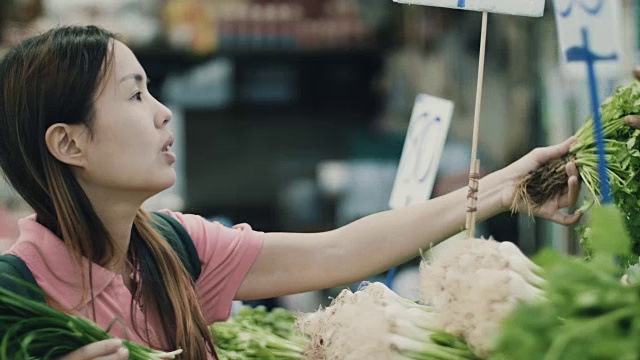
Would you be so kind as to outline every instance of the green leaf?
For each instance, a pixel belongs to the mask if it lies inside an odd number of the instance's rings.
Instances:
[[[636,142],[636,138],[635,137],[631,137],[627,142],[627,147],[628,149],[632,149],[634,146]]]
[[[624,222],[624,217],[618,208],[612,205],[605,206],[595,206],[591,211],[590,221],[591,233],[591,244],[596,256],[601,254],[605,256],[616,255],[629,255],[631,248],[631,240],[626,230]]]

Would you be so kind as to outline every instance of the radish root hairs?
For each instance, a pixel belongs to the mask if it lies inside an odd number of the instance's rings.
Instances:
[[[499,243],[495,240],[469,239],[457,247],[451,249],[430,261],[423,261],[421,265],[421,286],[423,302],[434,307],[438,314],[436,327],[466,340],[476,354],[485,357],[489,355],[494,345],[494,339],[498,332],[501,321],[508,316],[520,301],[529,302],[544,299],[543,289],[545,281],[541,276],[541,270],[527,259],[513,243]]]

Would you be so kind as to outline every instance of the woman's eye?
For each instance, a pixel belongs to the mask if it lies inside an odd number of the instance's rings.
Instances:
[[[134,100],[138,101],[142,101],[142,96],[141,92],[136,92],[132,98]]]

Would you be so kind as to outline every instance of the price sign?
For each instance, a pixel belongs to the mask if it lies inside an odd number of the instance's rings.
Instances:
[[[454,106],[451,101],[423,94],[419,94],[416,98],[409,127],[407,133],[399,166],[389,204],[390,208],[398,208],[428,200],[431,196],[439,164],[453,113]]]
[[[622,35],[620,9],[621,5],[618,0],[554,0],[554,8],[564,74],[575,79],[588,79],[588,74],[584,65],[593,66],[597,78],[613,78],[619,75],[624,68],[622,62]]]
[[[478,192],[477,183],[474,178],[475,169],[480,166],[477,157],[477,150],[478,146],[483,83],[487,33],[488,13],[500,13],[504,14],[534,17],[541,17],[544,12],[545,0],[393,0],[399,3],[437,7],[441,7],[482,12],[482,23],[481,27],[479,60],[476,97],[476,102],[474,118],[472,145],[472,153],[469,178],[469,186],[470,192]],[[469,237],[475,237],[476,211],[476,198],[470,195],[468,202],[467,222],[466,226],[469,231]],[[402,194],[391,198],[390,206],[399,206]],[[406,204],[414,201],[413,194],[409,191],[405,198]]]
[[[424,5],[429,6],[451,8],[484,12],[495,13],[500,13],[514,15],[534,17],[539,17],[543,15],[544,9],[544,0],[394,0],[395,2],[409,4]]]
[[[613,77],[623,68],[622,63],[621,31],[618,24],[620,3],[616,0],[554,0],[555,12],[562,57],[564,61],[564,70],[570,76],[585,79],[588,85],[594,122],[594,132],[598,157],[598,170],[603,204],[611,203],[611,197],[609,181],[606,169],[606,163],[602,125],[600,115],[600,102],[598,94],[598,81],[602,76]]]

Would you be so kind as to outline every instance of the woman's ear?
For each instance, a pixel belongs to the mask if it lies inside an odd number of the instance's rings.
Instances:
[[[64,163],[72,166],[83,167],[85,163],[86,136],[85,129],[79,125],[73,125],[57,123],[50,126],[45,133],[45,140],[48,150],[55,158]]]

